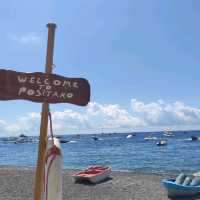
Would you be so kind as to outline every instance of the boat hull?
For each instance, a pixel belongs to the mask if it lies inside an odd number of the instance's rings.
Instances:
[[[95,173],[95,167],[91,167],[87,169],[78,173],[74,174],[73,175],[74,178],[76,182],[87,181],[91,182],[92,183],[97,183],[101,182],[105,180],[110,177],[111,171],[111,167],[106,167],[105,169],[98,172],[98,170]],[[98,166],[96,167],[98,168]]]
[[[172,197],[187,196],[193,196],[199,194],[200,194],[200,186],[186,186],[180,185],[175,183],[175,180],[171,179],[167,179],[169,180],[164,180],[163,182],[164,186],[167,190],[168,194],[168,196]]]

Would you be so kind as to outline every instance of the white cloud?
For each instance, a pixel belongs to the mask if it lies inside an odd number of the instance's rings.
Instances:
[[[70,131],[77,131],[90,128],[88,126],[88,117],[84,114],[79,113],[72,110],[65,110],[63,111],[56,111],[52,113],[52,118],[54,130],[59,132],[70,133]]]
[[[144,124],[144,122],[140,118],[132,116],[129,112],[119,107],[121,106],[117,105],[107,104],[102,105],[95,102],[88,104],[87,113],[87,115],[92,123],[91,122],[91,126],[99,128],[107,129],[106,128],[112,129],[123,128],[132,128],[145,125]]]
[[[134,112],[134,114],[140,118],[141,118],[148,122],[152,123],[156,123],[159,119],[162,113],[162,109],[163,101],[161,105],[160,101],[158,102],[154,102],[146,104],[145,104],[142,102],[135,100],[137,99],[132,99],[131,102],[131,106]]]
[[[134,115],[135,115],[141,118],[150,126],[170,126],[183,125],[181,126],[190,125],[196,125],[200,124],[200,109],[192,107],[187,106],[183,103],[178,101],[170,104],[163,101],[152,102],[150,103],[145,104],[142,102],[135,99],[131,99],[131,105]]]
[[[16,42],[26,45],[29,44],[33,45],[37,45],[41,43],[42,40],[40,36],[36,33],[32,32],[33,33],[28,33],[24,35],[15,34],[15,35],[13,34],[9,35],[9,38]]]
[[[0,136],[6,136],[5,133],[8,132],[4,129],[7,127],[7,123],[3,120],[0,120]]]
[[[106,131],[112,132],[113,131],[121,131],[140,130],[149,131],[153,128],[157,130],[161,130],[167,127],[176,128],[180,128],[184,129],[185,127],[194,128],[192,129],[200,128],[200,109],[198,108],[187,106],[182,102],[179,101],[171,103],[167,103],[161,100],[154,102],[145,103],[136,99],[131,99],[130,109],[126,110],[115,104],[100,104],[96,102],[92,102],[86,107],[85,112],[79,112],[68,109],[61,111],[56,111],[52,112],[53,127],[54,133],[59,134],[65,134],[78,133],[82,132],[87,133]],[[16,120],[16,123],[9,123],[4,120],[0,120],[0,129],[1,135],[18,135],[22,133],[29,135],[39,135],[40,123],[40,113],[32,112]]]
[[[4,120],[0,120],[0,128],[5,126],[7,124]]]

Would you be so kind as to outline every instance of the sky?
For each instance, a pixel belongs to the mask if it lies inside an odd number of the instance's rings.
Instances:
[[[53,121],[53,127],[55,134],[99,133],[104,132],[149,131],[163,130],[167,128],[175,130],[200,129],[200,95],[199,91],[200,81],[200,29],[199,25],[200,17],[200,2],[196,0],[170,0],[166,1],[154,0],[149,1],[145,0],[79,0],[75,1],[37,0],[32,1],[20,0],[9,0],[1,2],[0,13],[0,42],[0,68],[24,72],[44,72],[46,55],[47,37],[47,23],[52,22],[57,24],[55,39],[54,60],[55,67],[53,73],[68,77],[78,77],[85,78],[89,81],[91,88],[91,101],[85,108],[70,104],[50,104]],[[14,136],[24,133],[28,135],[39,135],[41,104],[22,100],[0,101],[0,136]]]

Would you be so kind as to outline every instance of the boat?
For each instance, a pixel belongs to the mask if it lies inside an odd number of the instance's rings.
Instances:
[[[163,146],[167,145],[167,141],[165,140],[161,140],[155,144],[158,146]]]
[[[71,141],[69,140],[60,139],[60,143],[69,143]]]
[[[45,166],[45,191],[44,196],[46,197],[43,199],[48,200],[62,200],[62,160],[61,149],[59,139],[53,137],[53,141],[50,137],[47,141],[47,147],[45,157],[46,161]]]
[[[145,136],[144,140],[157,140],[157,137],[150,135],[146,137]]]
[[[172,137],[173,136],[173,132],[171,131],[169,130],[171,129],[167,129],[165,130],[163,135],[168,137]]]
[[[13,142],[15,143],[13,144],[17,144],[30,143],[38,143],[38,138],[34,136],[31,136],[19,135],[19,137],[11,138],[10,141]]]
[[[96,141],[97,140],[99,140],[99,138],[95,136],[92,136],[91,138]]]
[[[192,141],[197,141],[199,138],[196,136],[191,136]]]
[[[187,185],[177,184],[175,180],[176,179],[168,179],[163,181],[164,186],[166,189],[168,193],[168,196],[171,197],[178,197],[182,196],[183,197],[188,196],[192,196],[196,195],[200,193],[200,185],[189,185],[191,184]]]
[[[133,136],[134,135],[130,134],[125,137],[128,139],[129,139],[133,137]]]
[[[166,132],[162,135],[169,137],[172,137],[173,135],[173,133],[171,132]]]
[[[133,136],[137,136],[136,135],[135,133],[132,133],[128,135],[127,134],[126,138],[129,139],[133,137]]]
[[[20,134],[18,138],[14,141],[15,144],[22,143],[31,142],[31,139],[27,136],[23,134]]]
[[[92,183],[98,183],[103,181],[109,178],[109,177],[111,173],[111,167],[107,166],[106,167],[104,166],[92,166],[90,167],[85,170],[79,172],[72,175],[74,178],[76,182],[87,181],[91,182]]]

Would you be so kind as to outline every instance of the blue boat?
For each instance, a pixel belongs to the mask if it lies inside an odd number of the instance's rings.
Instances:
[[[196,186],[189,185],[185,185],[177,184],[175,181],[175,179],[166,179],[168,180],[163,180],[163,183],[166,189],[167,189],[168,195],[168,196],[173,197],[188,196],[186,197],[190,196],[193,196],[199,194],[200,194],[200,185],[194,185]]]

